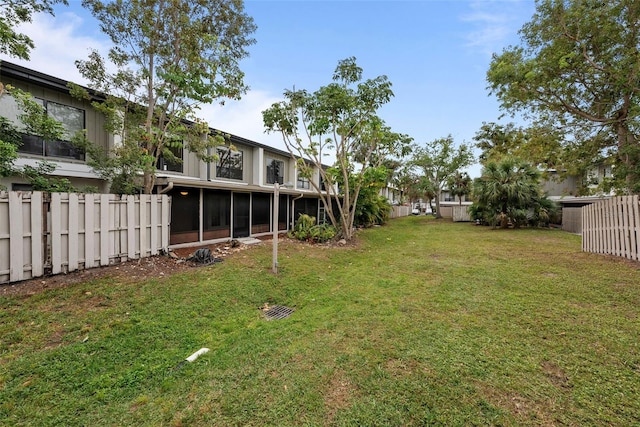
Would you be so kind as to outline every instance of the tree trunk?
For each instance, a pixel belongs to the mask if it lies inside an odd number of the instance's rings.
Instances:
[[[155,184],[155,174],[147,171],[144,172],[143,183],[143,190],[144,194],[152,194],[153,189]]]
[[[638,169],[640,166],[640,146],[636,137],[629,129],[625,121],[617,125],[618,153],[618,157],[620,162],[625,165],[626,173],[625,180],[627,192],[631,194],[640,194],[640,186],[638,173]]]
[[[436,214],[435,216],[437,219],[442,217],[440,210],[440,197],[438,194],[435,196],[436,206]]]
[[[507,213],[501,212],[499,216],[500,226],[501,229],[507,229],[509,222]]]

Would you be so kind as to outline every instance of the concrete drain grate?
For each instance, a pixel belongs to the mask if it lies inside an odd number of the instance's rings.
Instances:
[[[286,318],[290,316],[295,310],[291,308],[284,306],[275,305],[265,309],[264,313],[267,320],[278,320]]]

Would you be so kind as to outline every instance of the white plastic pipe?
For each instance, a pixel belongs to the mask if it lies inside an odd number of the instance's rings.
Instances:
[[[190,362],[194,362],[199,356],[209,352],[209,349],[207,348],[201,348],[201,349],[197,351],[188,357],[187,356],[186,361]]]

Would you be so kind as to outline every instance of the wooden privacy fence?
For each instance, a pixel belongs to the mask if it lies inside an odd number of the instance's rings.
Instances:
[[[640,260],[640,202],[638,196],[620,196],[595,203],[582,207],[582,251],[614,255],[634,260]]]
[[[113,264],[128,260],[156,255],[169,246],[170,198],[166,195],[119,196],[110,194],[45,193],[38,192],[0,192],[0,283],[14,282],[42,276]]]
[[[407,206],[392,206],[392,211],[390,215],[390,218],[397,218],[402,217],[409,216],[411,212],[411,207]]]
[[[465,205],[456,205],[458,206],[453,206],[452,213],[452,217],[454,222],[469,222],[471,221],[471,217],[469,212],[468,209],[469,206]]]

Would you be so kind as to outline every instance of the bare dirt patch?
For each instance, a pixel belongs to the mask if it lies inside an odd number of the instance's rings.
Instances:
[[[565,388],[569,388],[569,379],[565,373],[560,367],[553,363],[549,361],[545,361],[541,363],[541,367],[543,371],[547,377],[556,387]]]
[[[173,256],[161,255],[143,258],[106,266],[76,271],[69,273],[42,277],[9,284],[0,284],[0,296],[18,296],[33,295],[49,289],[55,289],[68,287],[80,283],[107,278],[120,281],[139,280],[167,277],[179,272],[197,268],[202,265],[187,259],[198,249],[207,247],[211,250],[212,256],[223,260],[232,255],[249,247],[248,245],[233,245],[229,243],[225,243],[172,250]]]

